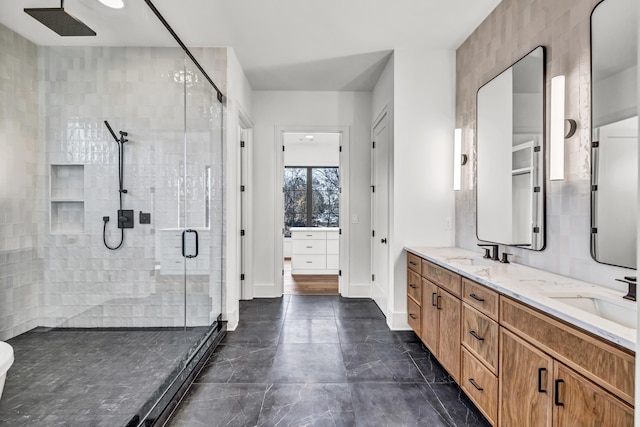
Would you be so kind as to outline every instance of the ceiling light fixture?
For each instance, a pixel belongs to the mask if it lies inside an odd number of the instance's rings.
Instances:
[[[309,140],[313,140],[314,138],[314,136],[312,135],[306,135],[305,138]]]
[[[124,4],[123,0],[99,0],[101,3],[108,7],[116,9],[124,8]]]

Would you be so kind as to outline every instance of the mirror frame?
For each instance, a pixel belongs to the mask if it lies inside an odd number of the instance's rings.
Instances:
[[[638,265],[633,267],[605,262],[597,259],[595,252],[595,233],[593,231],[597,225],[595,220],[596,213],[597,191],[594,191],[594,186],[597,186],[597,173],[594,160],[597,156],[597,149],[600,141],[595,141],[594,135],[595,131],[593,125],[594,121],[593,108],[594,78],[593,80],[594,69],[593,46],[594,37],[593,34],[593,16],[596,11],[606,0],[600,0],[591,10],[589,21],[589,57],[590,61],[589,76],[590,103],[589,108],[589,129],[590,133],[589,137],[590,169],[589,185],[590,201],[590,227],[589,231],[590,251],[591,258],[597,263],[605,265],[633,270],[637,270]],[[638,105],[637,111],[637,115],[640,115],[640,105]],[[636,226],[636,236],[638,230]]]
[[[476,239],[480,242],[485,242],[539,252],[546,248],[547,241],[546,206],[547,184],[546,168],[547,148],[547,115],[548,111],[547,104],[547,48],[543,45],[537,45],[503,70],[479,87],[476,93],[475,142],[476,142],[475,173],[476,180],[475,191],[475,205],[476,209],[475,222],[475,229]],[[477,179],[478,175],[478,158],[477,154],[478,150],[478,95],[481,89],[528,56],[540,47],[542,50],[542,80],[543,84],[542,99],[542,141],[540,145],[543,147],[543,151],[540,163],[540,173],[542,177],[542,181],[540,186],[542,194],[540,202],[542,205],[542,212],[541,219],[542,229],[540,233],[542,240],[542,244],[539,249],[535,249],[522,245],[509,244],[480,239],[478,235],[478,198],[479,196]]]

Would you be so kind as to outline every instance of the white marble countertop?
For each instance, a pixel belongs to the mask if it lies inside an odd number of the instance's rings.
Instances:
[[[635,305],[637,303],[621,299],[625,293],[568,277],[514,263],[506,264],[481,258],[480,248],[478,253],[454,247],[405,247],[406,250],[425,259],[479,283],[574,325],[605,339],[635,352],[637,336],[635,328],[629,328],[598,316],[548,297],[554,294],[587,294],[591,292],[610,297],[625,304]]]
[[[290,227],[290,231],[302,231],[306,232],[317,231],[322,231],[335,232],[339,231],[339,227]]]

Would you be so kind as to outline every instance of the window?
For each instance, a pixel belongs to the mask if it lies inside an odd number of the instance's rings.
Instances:
[[[285,228],[287,234],[290,227],[337,227],[339,223],[339,196],[340,192],[339,167],[286,167],[284,173],[284,206]]]

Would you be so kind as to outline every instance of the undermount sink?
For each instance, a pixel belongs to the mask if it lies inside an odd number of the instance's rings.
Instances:
[[[569,305],[573,307],[616,323],[625,327],[635,329],[637,328],[637,303],[632,301],[626,300],[621,297],[616,297],[595,292],[586,292],[574,293],[569,292],[565,293],[546,293],[546,296],[558,302]]]

